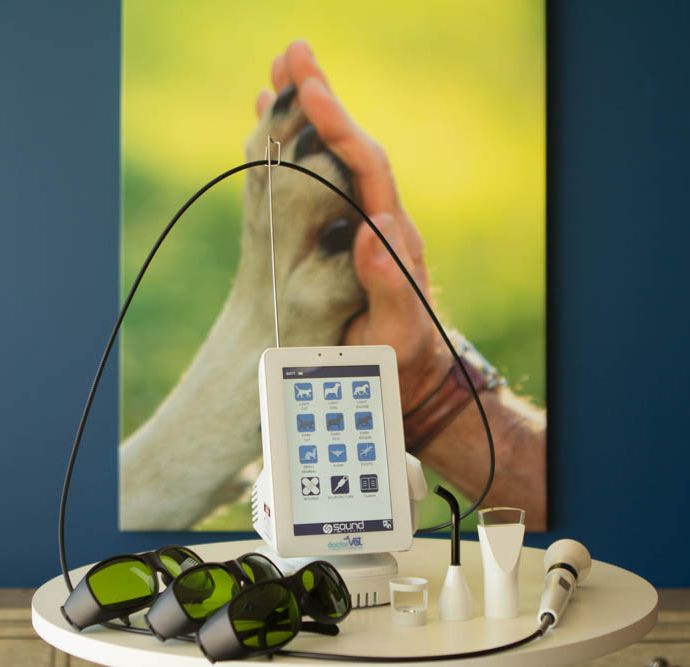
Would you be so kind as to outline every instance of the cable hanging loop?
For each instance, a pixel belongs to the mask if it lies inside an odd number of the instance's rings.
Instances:
[[[471,506],[461,513],[460,519],[466,518],[478,508],[490,490],[495,472],[495,451],[492,433],[482,402],[459,354],[456,350],[423,292],[386,238],[371,219],[354,199],[322,176],[305,167],[288,161],[281,163],[279,146],[277,162],[269,161],[269,147],[276,142],[269,138],[265,160],[254,160],[226,170],[205,184],[186,201],[167,224],[149,251],[126,296],[102,354],[85,402],[69,456],[61,493],[58,520],[58,546],[61,570],[68,590],[73,591],[66,555],[65,523],[68,498],[75,465],[84,432],[105,367],[125,317],[136,293],[152,261],[171,231],[188,209],[209,190],[229,177],[249,169],[268,166],[270,175],[270,162],[301,173],[319,182],[337,195],[351,206],[376,235],[407,280],[423,306],[468,382],[485,431],[489,455],[489,469],[483,490]],[[437,531],[450,526],[450,521],[418,531],[419,534]]]

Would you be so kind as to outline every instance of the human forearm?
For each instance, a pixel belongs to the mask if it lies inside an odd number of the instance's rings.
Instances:
[[[480,395],[494,438],[496,461],[495,478],[490,492],[482,505],[489,506],[509,505],[525,509],[527,529],[542,530],[546,528],[546,421],[544,412],[516,396],[506,388],[495,391],[483,391]],[[442,432],[426,444],[420,453],[420,458],[471,498],[478,497],[485,483],[488,469],[488,453],[484,429],[477,407],[471,401]]]

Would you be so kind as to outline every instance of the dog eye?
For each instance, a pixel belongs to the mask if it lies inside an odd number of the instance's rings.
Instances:
[[[359,223],[353,222],[344,218],[339,218],[324,225],[319,232],[318,243],[321,250],[328,255],[332,255],[351,250],[353,243],[355,234]]]

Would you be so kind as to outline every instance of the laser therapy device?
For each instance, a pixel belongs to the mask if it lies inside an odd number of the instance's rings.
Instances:
[[[72,476],[84,429],[107,361],[128,308],[156,252],[185,211],[209,189],[231,175],[252,168],[267,166],[272,279],[276,346],[263,351],[258,368],[263,466],[252,490],[252,524],[265,543],[263,550],[288,575],[314,559],[326,560],[333,564],[347,584],[354,608],[388,604],[392,589],[402,594],[421,593],[422,599],[413,623],[405,604],[393,605],[393,612],[400,611],[405,626],[426,623],[427,581],[409,576],[389,582],[397,573],[397,563],[391,552],[409,550],[417,527],[417,503],[428,494],[420,462],[406,453],[395,350],[385,345],[365,346],[284,348],[280,346],[272,203],[272,166],[280,165],[280,144],[268,137],[265,160],[246,163],[225,171],[197,191],[171,219],[148,254],[127,295],[104,350],[79,423],[65,473],[58,522],[60,564],[70,598],[81,590],[72,585],[65,552],[65,515]],[[282,655],[307,659],[346,660],[351,662],[430,661],[486,656],[512,649],[538,639],[559,622],[576,586],[586,578],[592,563],[586,547],[572,540],[559,540],[545,554],[546,577],[534,632],[513,642],[468,653],[391,657],[281,650]],[[451,521],[419,531],[430,532],[452,525],[451,562],[438,602],[442,620],[464,621],[472,616],[472,600],[460,566],[459,521],[477,509],[488,493],[494,475],[495,457],[492,435],[482,404],[461,360],[421,290],[374,223],[351,198],[322,177],[300,165],[287,162],[283,165],[317,180],[351,204],[375,232],[410,283],[468,381],[486,433],[489,450],[489,474],[481,494],[463,514],[451,493],[438,486],[436,492],[450,504]],[[494,617],[508,618],[517,614],[517,570],[524,529],[524,511],[513,508],[494,508],[481,511],[480,534],[487,595],[500,601]],[[148,629],[109,622],[106,626],[126,632],[150,634]],[[271,155],[272,144],[278,148],[277,161]],[[498,517],[510,512],[511,520]]]
[[[416,502],[426,496],[427,489],[420,462],[405,451],[395,350],[387,346],[357,346],[349,347],[270,348],[263,353],[259,367],[259,387],[264,467],[252,492],[252,523],[269,548],[266,554],[281,563],[281,558],[321,557],[335,564],[351,591],[354,606],[372,606],[389,602],[388,579],[397,573],[396,560],[387,552],[409,550],[416,527]],[[295,568],[305,561],[296,559]],[[282,561],[288,570],[292,564]]]

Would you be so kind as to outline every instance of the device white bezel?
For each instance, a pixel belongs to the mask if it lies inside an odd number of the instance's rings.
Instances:
[[[262,433],[264,464],[269,476],[273,499],[275,550],[282,556],[332,555],[334,551],[327,544],[345,535],[294,536],[293,531],[293,514],[289,475],[274,475],[273,471],[290,470],[289,466],[282,368],[288,367],[375,365],[380,367],[381,394],[393,527],[391,531],[358,533],[362,538],[362,548],[338,551],[341,553],[370,553],[408,550],[412,543],[412,525],[407,477],[404,437],[395,351],[389,346],[346,346],[342,347],[268,348],[262,355],[260,365],[262,428],[268,428],[268,433]]]

